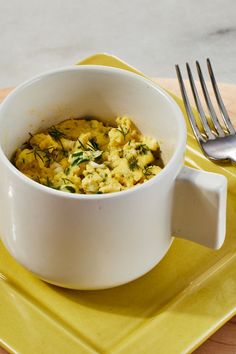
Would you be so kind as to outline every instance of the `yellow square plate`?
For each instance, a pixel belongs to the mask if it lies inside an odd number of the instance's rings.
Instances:
[[[236,313],[236,261],[235,190],[236,176],[235,167],[222,167],[208,161],[201,153],[188,124],[188,143],[185,162],[193,167],[224,174],[229,181],[227,220],[227,239],[221,250],[213,251],[198,245],[179,239],[174,241],[170,250],[164,259],[149,273],[136,281],[114,289],[101,291],[76,291],[57,288],[38,279],[18,264],[8,253],[1,244],[0,249],[0,344],[11,352],[29,354],[101,353],[124,354],[154,353],[169,354],[190,352],[221,326]],[[115,57],[99,54],[85,60],[79,64],[95,64],[113,66],[140,73]],[[182,101],[174,96],[177,102],[185,113]]]

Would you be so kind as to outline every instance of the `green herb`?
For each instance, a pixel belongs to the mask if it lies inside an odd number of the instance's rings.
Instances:
[[[80,139],[78,137],[77,141],[78,140],[80,144],[80,147],[85,151],[94,151],[99,150],[99,146],[96,141],[95,138],[91,138],[87,143],[86,146],[82,143]]]
[[[131,171],[133,171],[139,167],[138,164],[138,162],[136,158],[135,157],[131,157],[128,161],[128,164]]]
[[[147,154],[148,151],[150,151],[149,147],[145,144],[140,144],[136,149],[136,150],[140,155],[144,155]]]
[[[127,128],[122,127],[124,126],[120,126],[120,127],[115,129],[118,131],[123,135],[125,141],[126,136],[129,132],[129,129]]]
[[[87,143],[87,147],[88,146],[90,150],[99,150],[99,146],[96,141],[95,138],[91,138]]]
[[[20,150],[29,149],[33,148],[32,147],[32,146],[29,141],[28,141],[24,143],[20,146]]]
[[[59,130],[54,126],[53,126],[48,129],[48,131],[49,135],[56,141],[61,145],[64,156],[68,156],[68,154],[65,149],[61,140],[61,138],[65,137],[65,134]]]
[[[70,179],[66,178],[62,178],[62,179],[64,183],[65,184],[69,183],[73,183]]]
[[[102,156],[103,151],[98,150],[94,151],[95,150],[91,150],[87,151],[82,151],[76,152],[72,154],[72,160],[73,158],[72,166],[79,165],[84,162],[88,161],[95,160]]]
[[[29,154],[33,153],[35,159],[39,158],[45,165],[48,168],[51,161],[53,158],[52,154],[53,150],[53,147],[51,147],[44,149],[45,150],[40,149],[38,145],[34,145],[31,151],[27,153]]]
[[[42,153],[42,151],[38,146],[34,146],[32,150],[26,154],[31,154],[31,152],[34,156],[34,157],[36,161],[38,157],[44,164],[44,160],[43,158],[40,154],[41,151]]]
[[[68,175],[70,171],[70,167],[67,167],[64,172],[67,176]]]
[[[78,152],[73,154],[72,153],[72,158],[74,158],[73,163],[72,161],[72,166],[79,165],[82,163],[90,160],[90,158],[84,155],[84,152]]]
[[[103,194],[103,192],[99,191],[95,194]]]
[[[31,142],[30,144],[30,140],[33,136],[30,132],[28,133],[30,136],[30,138],[25,142],[21,145],[20,149],[22,150],[27,149],[31,149],[32,147]]]
[[[54,187],[50,179],[48,178],[50,177],[47,177],[46,182],[46,186],[51,187],[49,188],[54,188]]]
[[[43,150],[45,161],[45,166],[48,167],[49,167],[50,164],[53,159],[53,155],[52,154],[54,149],[52,146]]]
[[[67,189],[70,193],[75,193],[76,191],[74,187],[70,186],[66,186],[63,188]]]
[[[65,137],[65,134],[59,130],[54,126],[53,126],[49,128],[48,131],[49,135],[57,141],[61,139],[63,137]]]
[[[46,185],[47,187],[57,190],[60,188],[54,186],[50,179],[47,177],[46,182],[45,186]]]
[[[151,170],[153,166],[149,166],[147,167],[143,170],[143,174],[146,176],[150,176],[153,175],[154,177],[154,175],[151,171]]]
[[[74,160],[72,164],[72,166],[79,165],[82,163],[91,160],[88,158],[78,158]]]
[[[27,141],[30,145],[31,143],[31,139],[32,139],[34,135],[30,132],[28,132],[29,136],[30,136],[28,141]]]
[[[85,145],[81,142],[79,138],[78,137],[79,144],[80,142],[80,147],[84,149],[85,151],[86,149]]]
[[[34,180],[39,183],[41,183],[40,180],[39,176],[37,175]]]
[[[103,151],[97,150],[98,151],[94,151],[91,156],[91,160],[94,160],[92,159],[96,160],[100,159],[103,153]]]
[[[83,156],[84,152],[83,151],[79,151],[74,153],[73,152],[72,157]]]

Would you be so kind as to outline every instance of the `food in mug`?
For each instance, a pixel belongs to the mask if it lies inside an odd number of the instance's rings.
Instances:
[[[163,166],[158,142],[153,138],[142,135],[129,117],[123,116],[116,119],[117,127],[109,126],[95,119],[69,119],[51,127],[45,131],[30,135],[29,140],[14,153],[13,164],[23,173],[35,181],[52,188],[70,193],[87,194],[99,194],[122,191],[143,183],[147,181],[160,172]]]

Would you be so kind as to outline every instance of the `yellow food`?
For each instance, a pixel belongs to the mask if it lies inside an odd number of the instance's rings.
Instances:
[[[70,193],[89,194],[98,194],[114,192],[125,190],[148,180],[160,172],[163,166],[160,154],[160,149],[156,140],[150,137],[144,136],[139,132],[130,118],[123,116],[116,119],[117,127],[108,126],[96,119],[69,119],[51,127],[46,131],[31,135],[29,140],[20,148],[16,152],[13,158],[13,162],[20,171],[32,179],[46,186]]]

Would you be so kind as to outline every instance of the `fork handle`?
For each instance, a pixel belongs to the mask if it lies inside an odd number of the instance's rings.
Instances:
[[[175,186],[174,195],[172,227],[172,234],[176,237],[184,238],[189,240],[214,249],[220,248],[224,242],[226,229],[226,207],[227,185],[227,181],[224,176],[217,174],[198,170],[186,167],[183,167],[177,177]]]

